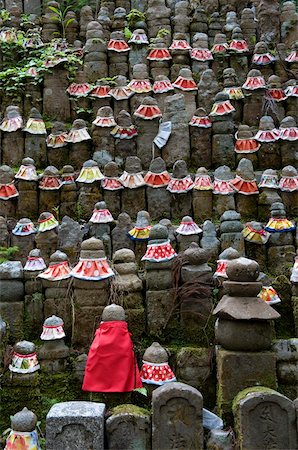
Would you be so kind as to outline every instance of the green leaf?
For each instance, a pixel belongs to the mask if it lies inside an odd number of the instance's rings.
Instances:
[[[55,7],[51,6],[49,6],[49,9],[53,12],[58,15],[60,15],[60,10]]]
[[[142,387],[144,388],[137,388],[133,390],[136,392],[138,392],[143,395],[147,397],[148,396],[148,392],[147,392],[146,388]]]
[[[73,18],[71,18],[67,20],[65,24],[65,28],[66,28],[76,19]]]

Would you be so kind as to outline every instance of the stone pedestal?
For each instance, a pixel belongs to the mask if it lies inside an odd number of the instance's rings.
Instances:
[[[74,440],[78,450],[85,450],[89,448],[96,450],[102,450],[104,445],[104,421],[105,405],[101,403],[97,403],[81,401],[71,401],[73,402],[58,403],[53,406],[47,415],[46,422],[46,444],[48,450],[72,450]]]
[[[22,130],[18,130],[14,132],[3,132],[2,137],[2,163],[14,167],[20,165],[22,160],[24,156],[24,146],[25,148],[24,134]]]
[[[217,381],[218,385],[217,392],[217,402],[219,415],[226,421],[231,423],[232,417],[232,403],[235,396],[242,390],[249,387],[262,385],[275,390],[277,386],[276,373],[276,356],[274,352],[247,352],[229,351],[221,348],[217,350],[216,358],[217,364]],[[239,370],[235,371],[235,367],[241,368],[241,373]]]
[[[152,401],[153,414],[152,419],[152,447],[157,450],[167,449],[174,445],[179,448],[182,441],[185,448],[195,448],[199,449],[203,448],[203,440],[202,409],[203,401],[201,393],[194,388],[182,383],[172,382],[160,387],[153,392]]]
[[[258,448],[285,448],[291,450],[296,449],[298,444],[297,435],[295,405],[290,399],[273,390],[263,386],[244,390],[239,393],[234,402],[233,409],[237,433],[237,439],[240,450],[254,450]]]
[[[38,215],[38,191],[37,182],[32,181],[18,180],[18,188],[19,194],[17,208],[17,217],[20,218],[24,216],[24,212],[26,212],[26,217],[31,218],[29,219],[35,220]]]
[[[76,279],[74,281],[74,306],[75,304],[74,314],[72,340],[72,345],[78,348],[84,348],[86,349],[90,347],[94,334],[100,322],[103,309],[108,304],[109,294],[109,280],[93,281],[88,281]]]
[[[200,222],[210,218],[212,217],[213,203],[213,198],[212,191],[203,191],[195,190],[195,188],[192,192],[192,205],[193,209],[194,217],[195,220]]]
[[[72,322],[72,306],[71,302],[73,291],[69,289],[70,278],[65,280],[53,281],[42,280],[42,284],[44,289],[45,294],[44,305],[44,316],[47,317],[54,315],[62,318],[64,323],[64,329],[67,335],[71,336]]]

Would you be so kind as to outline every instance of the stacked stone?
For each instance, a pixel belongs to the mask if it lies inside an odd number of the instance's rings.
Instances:
[[[104,177],[100,170],[96,161],[92,160],[89,160],[84,162],[81,173],[92,173],[92,174],[89,180],[87,174],[85,179],[78,177],[77,181],[79,189],[77,207],[80,213],[81,218],[88,220],[93,210],[94,204],[102,198],[99,181],[103,179]]]
[[[190,156],[190,145],[188,125],[186,109],[185,99],[183,94],[176,94],[169,97],[165,100],[165,107],[163,117],[163,122],[171,121],[172,125],[171,136],[162,150],[162,156],[168,168],[173,166],[178,159],[188,160]]]
[[[146,58],[149,60],[150,72],[153,78],[155,78],[162,75],[169,78],[170,70],[170,63],[172,58],[169,52],[168,48],[169,44],[167,36],[161,36],[157,35],[157,37],[151,38],[152,43],[151,44],[151,50]],[[163,55],[159,56],[160,53],[163,53]],[[157,55],[154,55],[156,51]]]
[[[231,210],[225,212],[220,218],[220,230],[221,252],[227,248],[232,247],[238,251],[240,255],[244,255],[245,251],[244,243],[244,239],[242,234],[243,226],[240,220],[241,218],[240,214],[235,211]]]
[[[281,198],[278,193],[278,187],[279,189],[277,171],[272,169],[268,169],[263,172],[261,180],[259,184],[261,191],[258,200],[258,216],[259,220],[266,221],[270,215],[270,211],[271,205],[275,202],[280,202]]]
[[[218,164],[227,165],[233,169],[235,166],[234,139],[234,124],[232,114],[234,108],[232,108],[231,112],[227,112],[223,114],[219,114],[216,110],[209,115],[212,117],[212,129],[213,133],[212,140],[212,161],[214,165],[220,165]],[[217,108],[217,105],[224,104],[229,100],[229,95],[222,93],[218,93],[215,97],[215,102],[213,108]]]
[[[68,148],[67,144],[65,140],[67,136],[66,128],[65,124],[61,122],[55,121],[53,124],[50,135],[48,135],[47,140],[47,156],[49,164],[60,168],[67,164],[68,158]],[[56,100],[56,105],[60,103]]]
[[[120,51],[113,51],[108,49],[109,63],[108,69],[109,71],[109,76],[112,77],[117,76],[120,72],[124,76],[128,76],[129,72],[128,61],[128,54],[129,48],[127,45],[127,49]],[[120,42],[124,41],[124,35],[122,31],[113,31],[110,36],[110,40],[120,41]]]
[[[229,67],[229,61],[228,46],[226,34],[220,32],[215,35],[213,43],[214,44],[211,50],[214,58],[211,66],[216,76],[217,80],[221,80],[222,78],[223,70]],[[209,30],[210,33],[210,27]]]
[[[116,7],[113,12],[113,20],[111,25],[111,29],[114,31],[123,31],[123,29],[127,26],[127,22],[126,18],[127,12],[125,8],[121,5],[117,6],[116,4]]]
[[[286,219],[286,211],[283,203],[279,202],[273,202],[270,209],[271,213],[271,218],[265,228],[265,229],[271,233],[268,243],[268,255],[267,266],[269,273],[275,274],[277,275],[287,273],[289,265],[293,263],[295,256],[295,252],[293,232],[295,228],[294,223]]]
[[[148,207],[148,211],[150,216],[153,220],[160,219],[161,217],[165,217],[169,218],[171,215],[170,201],[171,197],[170,193],[167,189],[167,187],[170,177],[166,169],[166,164],[162,158],[159,157],[152,160],[150,165],[149,170],[144,178],[147,186],[146,189],[146,194]]]
[[[68,335],[71,333],[72,321],[72,315],[70,298],[69,285],[71,279],[69,273],[62,278],[57,275],[56,277],[46,275],[45,278],[42,272],[39,276],[43,287],[45,299],[44,302],[44,312],[45,318],[53,315],[56,316],[63,317],[64,327]],[[54,269],[60,264],[67,264],[68,268],[68,258],[66,254],[58,250],[51,255],[49,264],[49,268],[46,272]]]
[[[298,173],[295,167],[288,165],[282,169],[281,173],[281,177],[280,181],[279,186],[281,190],[281,197],[285,207],[287,213],[293,217],[297,216],[298,206]]]
[[[101,181],[104,193],[104,198],[105,202],[109,205],[109,209],[114,217],[116,217],[120,214],[121,210],[121,195],[120,191],[124,188],[118,179],[119,175],[119,168],[117,162],[111,161],[104,166],[104,175],[105,179]],[[112,187],[109,185],[112,184]]]
[[[209,43],[212,48],[213,45],[215,40],[215,36],[220,33],[222,32],[223,25],[221,21],[219,13],[217,11],[212,13],[209,19],[209,26],[208,31]]]
[[[46,145],[46,129],[42,117],[40,113],[36,108],[32,108],[30,112],[28,120],[24,129],[26,133],[25,138],[25,157],[33,158],[38,168],[41,168],[45,166],[47,162]]]
[[[43,304],[44,300],[42,284],[38,276],[46,267],[45,263],[40,253],[39,249],[35,248],[29,252],[26,264],[25,263],[23,272],[24,278],[25,306],[26,316],[31,319],[27,322],[28,332],[30,329],[30,336],[38,338],[38,333],[43,322]]]
[[[256,9],[257,15],[256,15],[258,22],[258,29],[260,40],[263,40],[268,43],[273,44],[280,41],[280,21],[279,2],[276,0],[261,0],[258,4]]]
[[[282,88],[281,80],[279,76],[275,75],[271,75],[267,81],[267,89],[265,93],[265,98],[264,100],[265,104],[264,109],[266,110],[266,114],[271,116],[273,118],[275,126],[277,127],[281,121],[285,116],[285,109],[284,105],[285,105],[286,96]]]
[[[2,130],[2,138],[1,142],[2,148],[2,160],[3,164],[14,166],[19,165],[23,157],[24,151],[24,135],[21,129],[23,124],[23,122],[19,106],[8,106],[5,111],[4,119],[0,127],[1,132]],[[12,122],[19,123],[12,127]],[[11,152],[12,147],[15,151]]]
[[[19,195],[14,184],[14,172],[9,166],[3,165],[0,168],[0,183],[1,187],[0,200],[0,215],[7,217],[15,217],[16,213],[17,201]]]
[[[242,100],[244,97],[240,84],[239,80],[236,74],[236,71],[232,68],[227,68],[223,70],[223,76],[224,92],[228,94],[231,102],[236,111],[233,112],[233,118],[238,125],[242,120],[243,108],[243,104]],[[244,74],[244,79],[242,82],[246,79]],[[241,72],[244,73],[246,72]]]
[[[15,176],[17,181],[17,185],[19,194],[19,199],[16,212],[18,217],[22,217],[24,210],[27,216],[32,219],[36,218],[38,211],[38,188],[37,181],[38,177],[36,173],[34,160],[30,158],[24,158],[19,172]],[[31,174],[25,174],[29,170]]]
[[[256,221],[252,221],[245,224],[245,227],[242,232],[244,236],[245,242],[245,253],[249,258],[257,261],[262,271],[266,271],[267,261],[267,251],[266,244],[270,236],[270,234],[266,231],[261,223]]]
[[[60,195],[61,181],[59,172],[57,168],[53,166],[48,166],[40,176],[39,187],[39,211],[40,213],[47,209],[52,211],[60,205]]]
[[[296,152],[298,136],[298,131],[295,119],[291,116],[287,116],[281,121],[279,126],[280,130],[280,139],[279,143],[280,147],[281,157],[282,166],[292,165],[293,166],[295,165],[296,157]]]
[[[134,252],[128,248],[124,248],[116,251],[113,256],[113,268],[116,274],[111,287],[116,296],[116,301],[123,302],[130,330],[135,338],[140,338],[145,328],[145,313],[143,303],[143,294],[142,296],[143,285],[142,280],[138,277],[137,270],[136,260]]]
[[[109,279],[113,274],[110,268],[106,267],[104,277],[96,270],[91,269],[91,273],[88,277],[88,264],[87,260],[90,260],[90,265],[102,265],[105,259],[104,247],[102,241],[95,238],[91,238],[82,242],[79,264],[73,270],[74,282],[73,280],[74,292],[74,316],[72,334],[72,345],[79,348],[88,348],[92,340],[94,333],[103,311],[108,302],[109,292]]]
[[[143,101],[145,101],[152,89],[149,79],[148,66],[144,63],[135,64],[132,68],[132,79],[128,86],[134,94],[130,99],[130,108],[132,112],[137,109]]]
[[[190,29],[190,10],[188,2],[183,0],[179,1],[175,4],[175,14],[172,20],[173,26],[173,42],[181,40],[185,41],[189,44],[190,37],[189,33]],[[176,79],[180,70],[185,67],[189,67],[190,62],[189,57],[189,48],[183,49],[172,48],[170,47],[173,60],[171,71],[171,79]]]
[[[51,374],[65,371],[67,362],[67,358],[69,354],[69,348],[65,344],[64,339],[65,335],[63,327],[65,322],[59,317],[53,315],[45,320],[43,326],[43,331],[40,338],[44,341],[42,346],[38,349],[38,354],[40,362],[41,370]]]
[[[131,219],[128,214],[124,212],[124,213],[119,214],[116,226],[112,231],[112,235],[113,251],[114,252],[123,248],[134,250],[134,243],[129,237],[129,231],[131,231],[133,227]]]
[[[214,73],[212,69],[207,69],[202,72],[198,85],[198,94],[197,96],[198,104],[206,110],[207,114],[211,111],[212,105],[214,101],[216,93],[219,91],[219,85],[217,81]]]
[[[273,352],[269,351],[273,337],[271,321],[281,317],[274,309],[257,296],[262,286],[260,282],[256,281],[259,275],[259,267],[257,262],[244,258],[239,258],[229,262],[226,269],[229,280],[224,282],[224,288],[226,293],[212,313],[218,317],[215,329],[217,343],[221,345],[217,352],[217,379],[219,387],[217,402],[222,417],[231,418],[231,409],[233,398],[241,389],[260,384],[273,389],[276,385],[276,358]],[[231,374],[230,370],[237,365],[237,375]],[[253,373],[250,367],[254,367]],[[240,340],[236,337],[242,336]]]
[[[208,30],[208,20],[206,12],[204,8],[200,5],[196,5],[192,15],[192,20],[190,24],[190,32],[192,41],[194,41],[194,37],[196,33],[202,33],[207,34]]]
[[[113,216],[107,208],[106,202],[102,201],[96,203],[94,207],[93,214],[89,221],[89,232],[90,236],[99,239],[104,243],[105,251],[109,258],[112,256],[111,230],[111,226],[114,221]]]
[[[262,169],[266,169],[269,167],[273,169],[279,169],[281,166],[281,157],[279,141],[279,130],[276,129],[273,120],[271,116],[263,116],[260,120],[259,126],[259,130],[255,137],[261,144],[258,154],[259,168]]]
[[[76,213],[77,195],[78,194],[77,187],[75,181],[74,170],[73,166],[69,165],[65,165],[62,169],[62,173],[61,175],[62,179],[62,183],[60,197],[60,209],[59,211],[62,217],[66,215],[74,217]]]
[[[209,63],[213,58],[212,54],[208,51],[208,35],[205,33],[195,33],[192,39],[192,44],[193,50],[191,53],[192,63],[191,61],[192,72],[198,75],[201,75],[201,73],[209,68]],[[197,55],[197,50],[203,50],[203,55]]]
[[[114,136],[115,144],[115,157],[119,165],[124,166],[124,164],[127,156],[137,156],[136,139],[138,133],[136,128],[132,122],[131,115],[125,110],[121,110],[116,118],[117,123],[116,127],[112,131],[112,135]]]
[[[224,30],[226,34],[228,40],[231,40],[232,38],[232,34],[235,27],[239,27],[239,24],[237,19],[237,15],[235,11],[230,11],[226,12],[226,22],[224,26]],[[221,8],[221,14],[223,14],[223,10]]]
[[[281,13],[280,17],[281,25],[281,38],[286,45],[288,49],[292,43],[297,39],[297,32],[296,28],[298,23],[298,14],[295,5],[295,1],[287,1],[282,3],[281,8]]]
[[[134,30],[132,35],[129,41],[130,48],[129,55],[129,72],[130,78],[132,78],[133,72],[133,67],[137,64],[147,64],[147,60],[148,46],[149,42],[145,30],[140,28]]]
[[[241,217],[246,218],[257,217],[258,209],[258,195],[259,191],[257,186],[252,162],[246,158],[242,158],[239,162],[236,171],[236,178],[232,182],[233,187],[236,191],[235,197],[236,205],[236,210],[240,213]]]
[[[40,392],[40,383],[38,371],[40,367],[38,363],[35,344],[28,341],[19,341],[14,345],[11,363],[5,375],[5,382],[6,388],[2,396],[1,401],[5,402],[6,407],[3,415],[8,414],[7,420],[15,411],[16,399],[19,407],[24,409],[26,405],[37,411],[41,401]],[[28,409],[23,410],[12,418],[12,429],[26,432],[27,426],[29,430],[29,423],[32,424],[31,430],[35,428],[36,418],[33,413],[28,414]],[[37,434],[35,431],[35,438],[30,441],[30,445],[36,445]],[[18,444],[19,439],[15,440]],[[21,391],[23,395],[19,395]]]
[[[112,22],[111,18],[110,17],[109,10],[107,6],[101,6],[98,13],[97,20],[100,24],[102,26],[105,40],[108,42],[110,38],[110,30]]]
[[[175,299],[174,292],[172,288],[172,267],[174,252],[169,258],[163,257],[159,259],[150,258],[145,260],[146,280],[146,295],[147,325],[149,334],[153,336],[158,336],[164,333],[163,327],[168,325],[171,327],[173,323],[173,318],[170,318],[170,316],[175,304]],[[152,244],[163,245],[168,242],[168,229],[162,225],[154,225],[150,231],[148,247]]]
[[[34,248],[34,234],[37,232],[31,220],[27,218],[22,218],[17,222],[15,227],[12,231],[11,238],[11,245],[18,247],[18,251],[14,256],[16,260],[20,260],[24,265],[27,258],[28,253]]]
[[[92,9],[91,7],[86,5],[87,6],[83,6],[80,11],[80,30],[79,37],[82,42],[84,42],[86,41],[86,37],[87,25],[94,20]]]
[[[44,212],[40,214],[38,221],[38,231],[35,237],[35,241],[38,249],[40,249],[41,255],[45,262],[48,263],[51,255],[57,250],[58,236],[57,237],[58,227],[58,223],[54,217],[52,213]]]
[[[111,133],[112,129],[116,126],[116,123],[113,115],[113,111],[111,107],[107,106],[102,106],[97,112],[97,116],[93,123],[92,132],[92,136],[93,146],[94,152],[101,151],[106,151],[111,159],[114,157],[115,151],[115,141]]]
[[[262,76],[261,72],[257,69],[253,69],[248,72],[246,81],[243,86],[244,92],[246,94],[250,94],[245,96],[244,102],[243,113],[243,122],[247,125],[251,127],[257,127],[260,120],[262,116],[263,106],[263,98],[265,90],[265,80]],[[252,86],[249,84],[250,80],[259,82],[256,85]]]
[[[144,169],[148,169],[153,156],[152,151],[153,140],[158,133],[159,125],[159,120],[161,116],[161,113],[158,107],[157,102],[154,98],[150,97],[144,97],[141,104],[139,108],[154,108],[159,111],[152,117],[147,117],[142,114],[137,114],[138,110],[134,113],[136,117],[135,122],[138,130],[137,143],[137,155],[140,159],[141,162]]]
[[[53,12],[50,8],[52,7],[57,8],[59,8],[59,3],[55,1],[49,1],[45,6],[45,13],[42,17],[42,38],[43,42],[49,42],[56,37],[59,32],[59,28],[58,23],[57,21],[53,20]]]
[[[192,194],[192,205],[195,219],[201,221],[206,219],[212,216],[213,206],[213,197],[212,193],[213,185],[210,177],[206,168],[204,167],[199,167],[196,173],[195,178],[195,185]]]
[[[204,249],[208,251],[210,255],[210,259],[215,260],[216,260],[219,252],[220,246],[220,242],[218,238],[217,237],[217,233],[215,225],[209,220],[206,220],[203,224],[203,231],[202,238],[200,242],[200,246]]]
[[[201,285],[199,283],[210,287],[209,294],[204,290],[203,298],[195,293],[182,301],[180,308],[180,320],[182,328],[186,330],[186,339],[191,342],[191,341],[195,342],[206,324],[213,308],[211,291],[212,279],[212,269],[207,265],[210,255],[208,250],[201,249],[197,243],[193,242],[189,246],[183,253],[187,263],[182,267],[181,272],[182,290],[184,284],[188,283]]]
[[[98,79],[102,78],[107,77],[108,73],[107,57],[107,53],[106,46],[104,42],[104,34],[103,29],[101,24],[96,21],[88,22],[86,29],[86,43],[84,49],[84,69],[88,82],[94,82]],[[89,7],[84,7],[83,9]]]
[[[253,49],[256,41],[257,25],[257,24],[255,20],[254,13],[253,9],[247,8],[242,9],[240,25],[243,33],[243,36],[247,43],[250,50],[251,52]]]
[[[202,231],[200,227],[196,224],[191,216],[184,216],[181,221],[179,227],[175,231],[176,239],[178,247],[179,253],[185,251],[192,243],[199,244],[200,239]]]
[[[190,126],[190,138],[191,160],[193,165],[198,167],[202,166],[202,165],[208,169],[210,169],[212,165],[211,124],[211,122],[204,108],[198,108],[195,112],[193,117],[189,124]]]
[[[67,93],[68,83],[69,85],[68,77],[68,73],[66,69],[63,64],[57,64],[52,73],[46,73],[44,78],[43,99],[43,113],[52,119],[61,121],[65,122],[69,121],[71,117],[70,102]]]
[[[165,0],[148,0],[148,8],[146,14],[147,19],[148,33],[150,38],[155,38],[158,33],[159,29],[165,29],[169,31],[169,35],[167,35],[167,43],[169,44],[171,40],[171,29],[170,20],[171,10],[166,5]]]
[[[64,216],[59,226],[58,233],[58,247],[62,252],[66,253],[68,257],[71,264],[75,263],[80,249],[83,236],[85,231],[78,222],[67,216]]]
[[[142,173],[142,166],[140,158],[136,156],[127,156],[125,163],[125,170],[120,179],[120,180],[125,188],[122,193],[122,211],[128,211],[132,217],[136,217],[137,213],[141,210],[146,208],[146,199],[145,195],[146,193],[145,184]]]
[[[233,174],[228,166],[219,166],[214,172],[214,188],[213,205],[215,214],[219,216],[223,214],[226,210],[235,210],[235,200],[234,195],[235,191],[231,184],[231,180],[233,179]]]
[[[182,160],[177,160],[174,164],[173,171],[171,179],[167,188],[171,193],[171,219],[180,219],[182,215],[187,215],[191,211],[192,199],[191,191],[194,186],[194,184],[190,175],[187,168],[186,162]]]
[[[10,262],[5,262],[0,265],[0,290],[1,294],[0,307],[0,315],[9,327],[9,338],[13,341],[21,337],[23,330],[24,306],[24,295],[23,272],[22,264],[18,261],[8,261]]]
[[[67,26],[65,34],[66,34],[66,39],[68,43],[74,44],[74,43],[77,39],[78,38],[79,24],[76,18],[76,14],[74,11],[68,10],[65,16],[65,22],[68,22],[68,26]]]

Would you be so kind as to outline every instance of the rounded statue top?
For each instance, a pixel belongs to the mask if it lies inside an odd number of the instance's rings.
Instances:
[[[173,170],[173,178],[181,179],[186,177],[187,175],[188,177],[188,171],[186,162],[183,160],[178,160],[174,163]]]
[[[46,326],[55,326],[53,327],[63,326],[63,319],[54,315],[53,315],[45,319],[45,320],[43,325]]]
[[[82,119],[75,119],[72,126],[72,129],[77,130],[81,129],[86,128],[86,122]]]
[[[254,137],[254,133],[253,132],[248,125],[242,124],[244,125],[239,125],[237,134],[237,138],[240,139],[251,139]]]
[[[28,355],[34,353],[36,349],[35,344],[31,342],[24,340],[22,341],[20,341],[14,345],[14,351],[22,355]]]
[[[124,127],[129,127],[132,125],[132,121],[130,113],[125,110],[121,110],[118,115],[117,118],[117,122],[119,126]]]
[[[186,257],[189,264],[192,265],[201,265],[207,263],[208,260],[210,255],[209,254],[208,250],[204,249],[201,248],[196,242],[192,242],[189,246],[184,252],[185,257]]]
[[[99,108],[97,112],[97,117],[106,117],[108,118],[113,117],[113,111],[111,107],[109,106],[104,106],[100,108]]]
[[[166,164],[164,160],[160,157],[156,157],[158,158],[153,159],[150,164],[149,170],[154,173],[161,173],[166,171]]]
[[[296,122],[294,118],[295,117],[290,116],[286,116],[280,123],[280,128],[287,128],[296,127]]]
[[[143,361],[146,362],[158,364],[167,363],[168,361],[168,354],[166,350],[158,343],[157,342],[153,342],[151,346],[146,349],[143,356]]]
[[[148,212],[143,210],[137,213],[137,217],[135,225],[136,227],[141,228],[148,227],[150,224],[150,216]]]
[[[98,163],[95,161],[91,159],[89,160],[88,160],[83,163],[83,167],[86,168],[94,167],[98,167]]]
[[[232,260],[240,258],[240,255],[238,251],[232,247],[229,247],[223,251],[219,256],[218,259],[221,260]]]
[[[241,257],[236,259],[229,261],[227,265],[226,272],[229,280],[239,282],[252,282],[256,281],[259,275],[260,271],[259,265],[256,261],[243,257]]]
[[[189,79],[193,79],[192,71],[188,68],[181,68],[179,72],[179,76],[183,77],[181,78]]]
[[[298,172],[296,168],[290,165],[286,166],[282,169],[281,174],[282,177],[296,177],[298,176]]]
[[[86,240],[82,242],[81,247],[82,250],[92,250],[90,251],[97,250],[103,250],[104,248],[103,242],[101,240],[97,239],[94,237],[91,238]]]
[[[54,263],[59,262],[68,261],[68,257],[67,254],[59,250],[56,250],[50,257],[50,263]]]
[[[112,304],[105,307],[102,314],[102,322],[119,321],[125,321],[125,311],[123,307],[119,305],[113,304]]]
[[[107,206],[105,201],[101,201],[96,203],[94,208],[97,210],[107,209]]]
[[[104,167],[104,175],[107,177],[118,177],[119,173],[119,168],[116,162],[113,161],[109,161]]]
[[[270,116],[262,116],[259,123],[259,130],[271,130],[275,128],[274,122],[272,117]]]
[[[135,262],[135,254],[132,250],[125,248],[123,248],[116,251],[113,256],[113,263],[115,264],[124,263],[128,263]]]
[[[36,415],[25,407],[22,411],[18,412],[13,416],[11,418],[11,426],[12,430],[19,432],[31,432],[35,429],[37,421],[37,419]]]
[[[59,177],[59,172],[57,168],[53,166],[47,166],[42,175],[45,176]]]
[[[149,235],[149,239],[152,240],[167,240],[168,238],[168,230],[166,226],[159,224],[155,224],[150,231]]]

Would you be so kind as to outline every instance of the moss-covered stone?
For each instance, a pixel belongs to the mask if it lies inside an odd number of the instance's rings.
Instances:
[[[292,338],[295,334],[295,328],[294,317],[291,298],[292,296],[291,284],[288,278],[284,275],[280,275],[273,281],[272,285],[279,295],[281,299],[281,303],[278,305],[277,309],[281,316],[275,323],[276,335],[277,338]]]
[[[150,411],[148,411],[148,410],[132,404],[122,404],[112,408],[111,413],[112,415],[121,414],[130,414],[138,416],[150,416]]]

